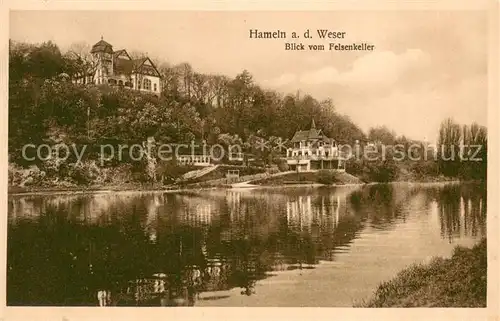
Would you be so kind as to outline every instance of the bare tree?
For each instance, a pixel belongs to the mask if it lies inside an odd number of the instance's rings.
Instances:
[[[178,94],[180,85],[180,79],[181,75],[179,69],[174,66],[172,66],[166,63],[164,63],[159,66],[159,71],[162,76],[161,80],[162,82],[161,86],[162,90],[169,93]]]
[[[203,74],[194,72],[192,78],[192,89],[193,97],[197,100],[203,103],[210,104],[215,96],[211,89],[210,76]]]
[[[67,57],[75,61],[75,73],[72,78],[83,78],[83,83],[87,83],[87,78],[90,74],[93,76],[96,70],[98,62],[94,59],[91,53],[91,46],[84,42],[78,42],[70,45],[70,46],[66,54]]]
[[[192,81],[193,71],[192,66],[188,63],[181,63],[175,67],[179,73],[181,78],[182,89],[184,94],[188,99],[191,98],[192,93]]]
[[[228,86],[230,79],[225,76],[216,75],[210,77],[210,89],[215,99],[215,105],[218,109],[224,107],[227,101],[228,97]]]

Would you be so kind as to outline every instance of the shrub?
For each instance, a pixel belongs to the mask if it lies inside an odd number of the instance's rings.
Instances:
[[[412,162],[410,169],[413,174],[418,178],[422,178],[428,176],[437,176],[438,174],[438,170],[437,163],[434,161],[417,161],[413,163]]]
[[[68,170],[68,174],[71,179],[76,183],[80,185],[88,185],[94,182],[95,179],[100,176],[99,170],[95,163],[96,162],[86,162],[84,163],[80,163],[70,164]]]
[[[353,175],[359,176],[363,174],[364,165],[362,160],[354,160],[354,159],[346,162],[346,172],[347,172]]]
[[[379,162],[372,164],[368,167],[370,168],[369,175],[372,180],[378,182],[388,182],[392,181],[397,178],[398,172],[398,168],[394,161],[388,160],[384,160],[386,161]]]
[[[46,172],[40,170],[37,165],[33,165],[27,168],[23,168],[19,166],[9,164],[8,170],[9,182],[9,186],[18,186],[22,187],[27,186],[37,186],[41,185],[44,180],[46,176]]]
[[[279,168],[275,165],[271,165],[273,166],[269,166],[266,170],[267,173],[271,174],[275,174],[280,172]]]
[[[362,160],[358,160],[348,161],[346,165],[346,171],[351,174],[357,176],[364,181],[385,182],[389,182],[394,180],[398,177],[399,169],[394,161],[395,160],[387,159],[388,160],[366,161]]]
[[[279,171],[284,172],[289,171],[289,166],[286,161],[287,160],[280,160],[278,163],[278,167]]]

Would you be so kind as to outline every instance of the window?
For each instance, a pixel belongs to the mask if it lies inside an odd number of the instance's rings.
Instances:
[[[157,85],[155,82],[154,86],[154,90],[156,93],[157,89]]]
[[[119,80],[118,83],[120,86],[123,86],[123,81],[121,80]]]
[[[150,80],[146,78],[145,80],[144,78],[144,89],[149,90],[151,90],[151,80]]]

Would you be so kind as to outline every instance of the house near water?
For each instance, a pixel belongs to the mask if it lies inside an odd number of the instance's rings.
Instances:
[[[345,171],[345,164],[347,157],[339,150],[339,146],[335,140],[324,135],[321,129],[317,129],[313,119],[310,130],[297,130],[291,140],[292,146],[287,149],[286,160],[288,165],[291,170],[302,171],[311,171],[325,169],[329,169],[341,171]]]

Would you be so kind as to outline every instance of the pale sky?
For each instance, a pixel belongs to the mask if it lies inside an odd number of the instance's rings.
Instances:
[[[63,49],[76,42],[86,42],[92,45],[103,37],[116,49],[147,52],[153,59],[159,58],[172,64],[188,62],[199,72],[223,74],[232,77],[244,69],[248,69],[259,85],[285,93],[293,93],[299,90],[320,99],[331,98],[338,112],[347,115],[365,131],[372,126],[384,125],[411,138],[434,140],[441,120],[450,116],[463,123],[477,122],[483,125],[487,124],[487,78],[488,28],[486,11],[375,11],[283,12],[105,11],[12,11],[10,17],[10,38],[17,41],[38,42],[52,40]],[[346,32],[345,38],[339,42],[346,44],[364,42],[375,45],[374,51],[284,51],[284,42],[326,44],[340,41],[319,39],[316,35],[317,28]],[[249,29],[264,31],[281,30],[287,32],[289,39],[249,39]],[[291,39],[291,33],[296,30],[300,35],[309,28],[315,39]]]

